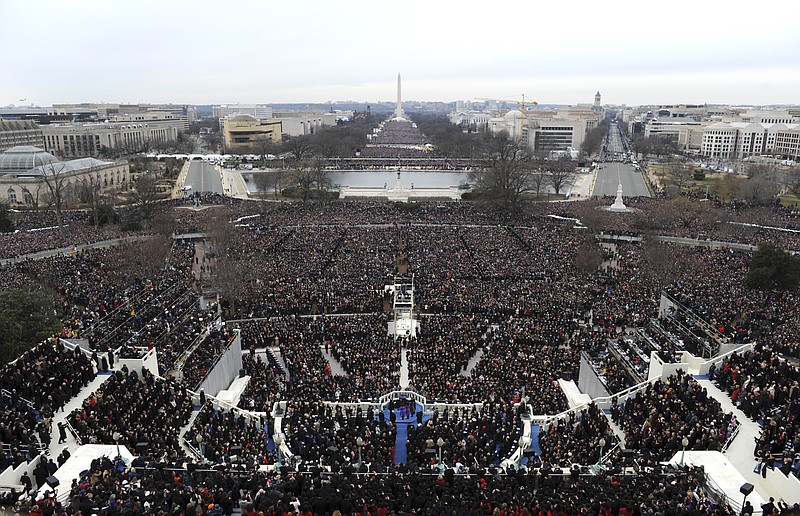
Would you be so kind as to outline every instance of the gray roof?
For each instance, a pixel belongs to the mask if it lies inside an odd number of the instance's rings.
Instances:
[[[14,172],[20,172],[27,171],[38,166],[43,166],[52,163],[58,163],[58,159],[54,156],[43,149],[32,146],[15,146],[0,154],[0,174]]]
[[[46,165],[34,167],[26,172],[25,175],[33,175],[38,176],[48,174],[52,174],[54,168],[56,172],[70,173],[87,169],[104,167],[113,163],[94,159],[96,158],[87,157],[58,163],[52,166]]]

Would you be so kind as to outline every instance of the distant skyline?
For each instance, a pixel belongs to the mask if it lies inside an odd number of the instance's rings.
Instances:
[[[480,97],[516,99],[522,94],[543,104],[591,103],[598,89],[604,104],[722,104],[745,105],[800,104],[800,34],[793,25],[800,19],[800,2],[762,0],[753,13],[728,2],[679,0],[656,5],[650,2],[569,0],[545,3],[505,1],[477,4],[407,0],[403,2],[345,1],[221,1],[83,0],[1,0],[0,5],[0,105],[16,105],[90,102],[219,104],[226,103],[326,103],[332,101],[393,102],[398,71],[403,77],[403,100],[442,101],[471,100]]]

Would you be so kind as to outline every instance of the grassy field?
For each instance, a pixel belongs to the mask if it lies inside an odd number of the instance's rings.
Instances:
[[[794,195],[790,194],[784,195],[779,197],[781,205],[786,206],[800,206],[800,198]]]
[[[675,177],[673,165],[666,163],[654,163],[649,165],[650,176],[662,187],[681,184],[681,190],[687,193],[696,192],[704,194],[707,190],[710,196],[716,195],[728,199],[736,189],[737,183],[746,179],[744,176],[722,172],[716,172],[706,169],[701,169],[705,174],[703,179],[698,180],[694,178],[694,168],[689,166],[688,171],[683,173],[683,177]]]

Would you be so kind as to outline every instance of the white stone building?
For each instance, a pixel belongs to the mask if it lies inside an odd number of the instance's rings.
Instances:
[[[655,120],[655,119],[644,125],[644,138],[657,137],[669,137],[673,139],[681,150],[696,153],[700,152],[705,128],[711,125],[711,122],[698,122],[691,119],[675,119]]]
[[[31,146],[16,146],[0,154],[0,199],[12,206],[36,206],[46,202],[50,193],[45,181],[45,176],[58,176],[64,179],[63,196],[66,207],[77,201],[79,189],[86,184],[94,185],[103,193],[123,192],[128,189],[130,182],[130,173],[127,161],[111,162],[98,160],[94,158],[84,158],[67,161],[60,161],[54,156],[43,149]]]
[[[742,159],[753,156],[766,155],[781,155],[787,159],[796,160],[800,158],[800,123],[719,122],[706,127],[703,133],[701,149],[701,154],[706,157],[714,159]]]
[[[184,124],[182,120],[144,120],[128,122],[82,123],[70,124],[54,124],[42,126],[45,149],[49,152],[58,154],[65,157],[75,157],[98,156],[111,153],[123,153],[138,152],[154,144],[175,141]]]

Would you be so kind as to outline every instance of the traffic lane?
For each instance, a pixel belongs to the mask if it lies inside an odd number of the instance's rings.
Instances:
[[[214,165],[207,163],[203,163],[204,185],[206,191],[217,193],[223,193],[223,189],[221,175],[218,169]]]
[[[203,183],[202,176],[203,171],[202,162],[196,161],[191,161],[189,169],[187,173],[186,178],[184,183],[184,187],[190,187],[194,191],[198,191]]]
[[[639,196],[646,197],[650,197],[650,195],[641,173],[635,169],[630,165],[618,163],[608,163],[598,170],[594,189],[592,193],[593,196],[615,196],[620,182],[623,186],[623,195],[626,197],[634,197]]]
[[[193,192],[204,192],[223,193],[221,177],[219,171],[211,164],[200,161],[192,161],[190,166],[184,186],[190,186]]]

